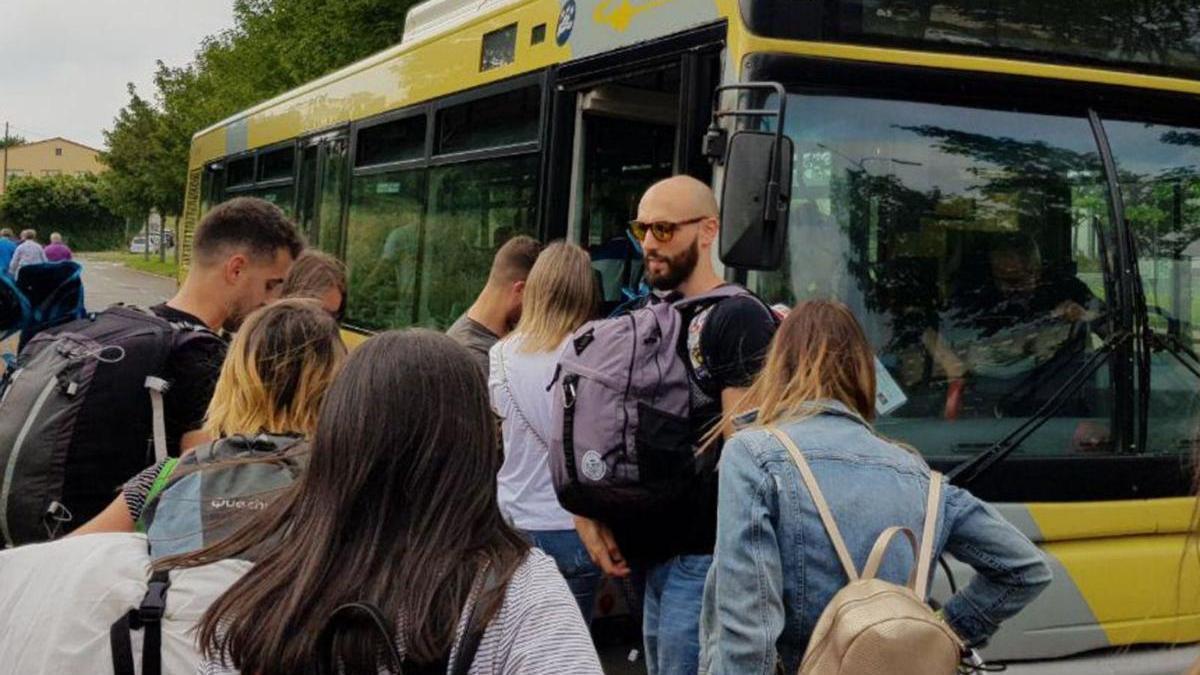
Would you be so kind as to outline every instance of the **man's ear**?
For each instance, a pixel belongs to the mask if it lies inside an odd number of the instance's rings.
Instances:
[[[520,280],[513,283],[512,288],[513,294],[518,297],[523,297],[523,292],[526,286],[526,280]]]
[[[719,221],[717,217],[711,217],[705,219],[700,225],[700,231],[699,233],[701,244],[704,248],[711,247],[716,240],[719,233]]]
[[[241,253],[232,255],[225,263],[223,269],[225,282],[231,285],[236,284],[241,275],[245,273],[249,260]]]

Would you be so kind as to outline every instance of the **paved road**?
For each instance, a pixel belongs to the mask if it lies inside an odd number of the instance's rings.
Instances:
[[[134,270],[117,263],[89,259],[86,255],[79,255],[79,261],[83,267],[83,278],[87,308],[92,311],[99,310],[118,302],[146,307],[163,302],[171,297],[176,289],[176,280]]]

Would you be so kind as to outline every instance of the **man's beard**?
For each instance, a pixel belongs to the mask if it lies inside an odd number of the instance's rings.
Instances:
[[[225,332],[231,334],[236,333],[246,318],[252,310],[248,311],[239,305],[235,304],[231,309],[221,327]]]
[[[660,255],[654,254],[653,260],[665,263],[666,268],[664,272],[656,274],[651,271],[650,263],[651,261],[650,254],[644,256],[644,268],[647,281],[654,288],[661,291],[667,291],[674,290],[690,277],[698,264],[699,256],[699,240],[697,237],[691,246],[672,258]]]

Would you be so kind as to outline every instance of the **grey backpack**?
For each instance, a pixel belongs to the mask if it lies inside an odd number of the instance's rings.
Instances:
[[[656,302],[613,318],[589,322],[574,333],[559,355],[559,370],[554,383],[549,463],[559,502],[571,513],[610,521],[631,518],[677,502],[692,487],[699,468],[694,451],[700,430],[691,427],[692,365],[682,351],[689,321],[700,311],[728,298],[753,294],[740,286],[728,283],[702,295],[675,302]]]
[[[145,505],[136,525],[138,530],[146,532],[152,560],[199,550],[234,533],[256,513],[264,509],[295,482],[306,468],[308,461],[307,445],[302,437],[265,434],[252,437],[238,435],[225,438],[198,447],[180,458],[167,460],[147,495]],[[253,561],[253,554],[239,557]]]
[[[106,310],[38,334],[22,350],[16,364],[0,378],[0,529],[1,547],[51,539],[91,519],[110,503],[124,481],[168,454],[164,393],[171,383],[164,379],[171,354],[193,340],[221,340],[203,326],[168,321],[138,307],[114,306]]]

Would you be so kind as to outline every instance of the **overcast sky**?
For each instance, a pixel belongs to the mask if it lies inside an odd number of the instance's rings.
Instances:
[[[60,136],[102,149],[102,129],[110,128],[117,111],[127,103],[126,83],[133,82],[141,94],[150,96],[156,58],[174,67],[190,62],[203,37],[233,26],[232,0],[0,0],[0,93],[0,136],[5,120],[11,123],[13,131],[31,140]]]

